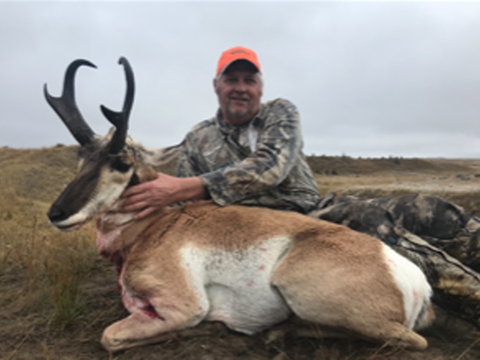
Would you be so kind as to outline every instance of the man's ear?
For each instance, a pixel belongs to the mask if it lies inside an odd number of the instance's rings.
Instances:
[[[215,93],[218,95],[218,91],[217,84],[218,86],[217,82],[217,80],[216,76],[213,80],[213,84]]]

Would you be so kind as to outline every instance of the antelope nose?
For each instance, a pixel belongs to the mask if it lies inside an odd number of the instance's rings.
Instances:
[[[52,206],[48,212],[47,215],[49,219],[52,223],[54,222],[58,222],[66,219],[67,217],[68,219],[68,213],[65,211],[61,209],[54,206]]]

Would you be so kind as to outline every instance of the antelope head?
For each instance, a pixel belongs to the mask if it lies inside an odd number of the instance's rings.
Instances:
[[[95,134],[83,118],[75,102],[74,89],[74,80],[77,69],[82,66],[97,67],[90,62],[82,59],[72,62],[68,67],[65,75],[63,91],[61,97],[54,97],[49,94],[45,84],[44,93],[47,101],[59,116],[81,146],[78,153],[79,161],[79,172],[75,179],[67,186],[49,210],[48,216],[52,224],[61,230],[70,230],[77,229],[97,215],[108,211],[118,206],[118,200],[125,189],[129,186],[139,183],[140,179],[149,180],[154,172],[146,160],[151,154],[127,135],[129,117],[134,97],[134,76],[130,65],[126,59],[122,57],[119,62],[124,68],[127,83],[126,94],[122,111],[118,112],[109,109],[102,105],[101,110],[103,114],[114,126],[106,136],[102,136]],[[173,151],[163,151],[162,153],[172,155]]]

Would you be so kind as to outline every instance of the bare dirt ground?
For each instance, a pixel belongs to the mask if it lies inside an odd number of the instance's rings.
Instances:
[[[223,359],[286,360],[381,360],[476,360],[480,359],[480,331],[472,325],[451,316],[437,308],[437,319],[432,327],[422,332],[429,342],[429,348],[421,353],[386,347],[360,340],[342,339],[287,339],[270,344],[265,343],[265,332],[251,337],[236,333],[217,323],[201,324],[193,333],[181,333],[166,342],[142,347],[110,355],[102,348],[99,341],[104,327],[128,315],[122,305],[115,272],[112,266],[95,253],[93,235],[89,242],[90,254],[82,260],[92,262],[81,282],[77,296],[78,302],[70,322],[60,325],[55,322],[55,308],[44,290],[52,286],[52,280],[31,274],[30,267],[8,255],[11,242],[5,245],[6,252],[2,253],[2,233],[8,241],[15,241],[24,247],[31,243],[27,235],[6,233],[8,222],[15,220],[22,208],[13,205],[3,207],[13,209],[11,213],[0,210],[0,360],[25,359],[64,359],[68,360],[107,359],[188,359],[211,360]],[[479,185],[480,160],[406,159],[363,159],[315,157],[309,159],[323,195],[329,191],[367,197],[390,196],[414,192],[433,193],[454,201],[476,215],[480,215],[480,189]],[[60,147],[54,150],[48,149],[23,151],[11,149],[0,149],[0,183],[15,189],[20,199],[28,199],[28,207],[38,206],[38,231],[49,226],[44,217],[45,210],[74,172],[75,158],[73,149]],[[46,172],[53,170],[63,176],[55,178],[55,185],[44,191],[54,180]],[[33,182],[20,174],[35,174],[37,182]]]

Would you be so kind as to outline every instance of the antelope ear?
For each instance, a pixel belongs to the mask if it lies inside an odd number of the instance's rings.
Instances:
[[[142,168],[138,171],[137,172],[139,183],[142,183],[153,180],[156,178],[157,174],[155,170],[150,166]]]

